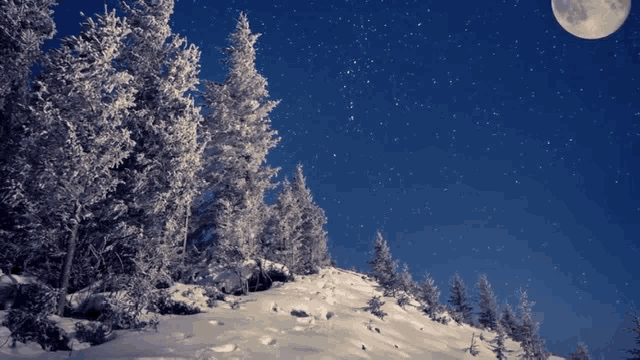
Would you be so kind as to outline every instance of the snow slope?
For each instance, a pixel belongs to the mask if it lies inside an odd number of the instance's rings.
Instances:
[[[282,284],[265,291],[237,297],[229,296],[212,309],[206,306],[206,299],[196,285],[175,284],[171,289],[175,299],[199,306],[205,313],[186,316],[169,315],[161,316],[157,331],[152,329],[141,331],[120,330],[115,332],[116,338],[104,344],[71,352],[45,353],[36,343],[20,344],[15,350],[8,347],[9,342],[0,348],[0,359],[262,359],[305,359],[314,360],[337,359],[495,359],[486,342],[496,337],[494,333],[451,322],[447,325],[434,322],[420,312],[414,299],[404,310],[391,298],[382,298],[386,303],[381,307],[388,315],[382,320],[363,309],[373,295],[383,295],[375,282],[363,278],[362,274],[341,269],[325,268],[319,274],[308,276],[297,276],[295,282]],[[72,334],[75,319],[58,319],[62,327]],[[473,333],[480,352],[475,358],[468,351]],[[515,351],[509,358],[517,359],[519,344],[507,339],[508,348]],[[8,334],[8,329],[0,327],[0,346]],[[192,289],[193,294],[182,295],[186,289]],[[230,305],[234,300],[239,301],[239,307]],[[484,333],[485,341],[479,339],[480,333]],[[552,356],[551,360],[563,359]]]

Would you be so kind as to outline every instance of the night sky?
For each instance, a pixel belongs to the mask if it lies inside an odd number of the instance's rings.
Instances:
[[[559,26],[552,13],[550,1],[365,1],[325,0],[321,1],[179,0],[172,18],[173,30],[201,48],[201,79],[223,82],[226,72],[219,62],[240,10],[247,13],[253,31],[262,34],[257,43],[257,68],[268,80],[271,99],[282,101],[269,116],[282,141],[268,156],[269,165],[283,168],[276,182],[292,174],[298,162],[302,163],[315,201],[327,213],[330,250],[340,266],[367,270],[377,229],[382,231],[396,260],[407,263],[418,282],[428,270],[442,291],[441,302],[447,303],[449,277],[458,270],[472,296],[478,273],[485,272],[501,303],[519,304],[514,290],[528,287],[535,319],[541,323],[540,333],[550,351],[568,355],[579,341],[585,342],[594,359],[617,359],[628,355],[618,350],[634,348],[633,336],[624,329],[633,325],[625,311],[640,296],[640,194],[637,189],[640,176],[640,15],[633,12],[619,31],[599,41],[575,38]],[[104,0],[66,0],[54,8],[59,37],[79,32],[82,11],[88,16],[104,9]]]

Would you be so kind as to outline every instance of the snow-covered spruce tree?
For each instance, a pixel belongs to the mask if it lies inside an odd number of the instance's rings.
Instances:
[[[478,315],[478,322],[481,327],[490,328],[493,332],[496,329],[498,320],[497,302],[496,297],[487,278],[487,274],[479,274],[476,285],[477,293],[477,302],[479,310]]]
[[[444,310],[442,305],[440,303],[440,297],[441,293],[434,281],[428,272],[426,272],[424,281],[419,287],[419,294],[418,299],[421,303],[423,312],[429,315],[432,320],[435,320],[438,314]]]
[[[546,348],[546,340],[541,338],[539,334],[538,334],[534,337],[533,344],[534,354],[534,358],[537,360],[547,360],[551,354],[550,353]]]
[[[402,292],[398,296],[397,301],[398,305],[404,308],[410,301],[410,296],[417,296],[417,286],[414,282],[407,263],[404,263],[401,271],[398,276],[398,289]]]
[[[204,95],[206,106],[212,110],[211,114],[207,115],[206,120],[212,131],[212,155],[208,164],[207,180],[211,185],[208,191],[215,193],[215,200],[205,205],[205,212],[212,215],[210,222],[215,222],[216,214],[221,208],[221,203],[225,198],[236,210],[237,214],[251,218],[251,221],[237,220],[248,225],[238,230],[242,232],[237,245],[246,258],[258,256],[261,251],[260,243],[266,227],[268,209],[263,200],[264,192],[275,187],[270,180],[280,169],[264,165],[268,153],[281,139],[276,137],[277,131],[270,129],[269,113],[279,102],[268,100],[267,81],[257,70],[255,64],[255,43],[260,34],[251,33],[246,15],[240,14],[234,31],[230,36],[230,46],[224,50],[226,56],[223,62],[228,68],[228,73],[224,83],[204,82],[207,89]],[[215,244],[210,244],[208,251],[215,253]],[[219,233],[215,236],[220,240]]]
[[[591,358],[587,349],[587,346],[583,343],[579,343],[575,351],[569,354],[570,357],[569,360],[590,360],[590,357]]]
[[[413,279],[407,263],[404,262],[401,270],[398,276],[399,284],[399,289],[404,292],[408,295],[415,296],[417,293],[417,286]]]
[[[539,326],[539,324],[532,319],[532,307],[536,303],[528,300],[528,291],[521,288],[519,290],[519,301],[520,303],[518,307],[519,312],[518,317],[518,321],[519,325],[515,341],[520,342],[522,351],[520,358],[526,360],[535,359],[540,346],[538,339],[537,341]],[[537,354],[541,356],[543,354]]]
[[[57,4],[52,0],[10,0],[0,2],[0,191],[9,184],[10,177],[7,168],[24,134],[21,124],[26,120],[29,94],[31,93],[30,79],[32,66],[41,62],[44,54],[41,48],[45,40],[51,40],[57,32],[50,8]],[[12,208],[5,204],[0,195],[0,267],[8,271],[30,257],[32,247],[18,239],[15,221],[18,217]]]
[[[273,222],[272,241],[269,246],[270,259],[283,264],[292,271],[296,271],[295,266],[298,263],[301,256],[302,238],[301,228],[302,220],[302,211],[300,204],[293,191],[290,181],[285,177],[281,191],[277,194],[276,202],[273,208]]]
[[[514,312],[512,308],[506,301],[503,306],[500,318],[500,322],[504,329],[507,336],[509,336],[512,340],[516,341],[517,337],[517,333],[519,326],[517,317]]]
[[[507,360],[507,354],[515,351],[507,350],[506,344],[506,340],[507,336],[504,328],[500,322],[497,322],[495,330],[497,334],[495,338],[488,343],[492,344],[491,349],[496,355],[496,359],[501,360]]]
[[[137,92],[135,98],[136,105],[127,118],[127,126],[136,145],[132,153],[117,169],[123,183],[114,195],[105,200],[100,208],[117,215],[100,217],[106,221],[96,227],[95,235],[109,244],[111,249],[128,253],[133,259],[137,273],[145,273],[152,284],[171,282],[172,272],[184,258],[188,224],[195,200],[207,183],[198,174],[203,169],[202,155],[209,139],[209,133],[200,126],[204,119],[188,92],[197,89],[200,51],[193,43],[187,46],[186,39],[171,34],[169,18],[173,11],[174,0],[166,0],[161,2],[134,1],[131,5],[125,2],[119,3],[132,25],[132,35],[128,40],[122,61],[118,65],[126,69],[133,77],[133,84]],[[110,246],[119,241],[118,246]],[[115,216],[119,221],[113,223]]]
[[[306,274],[317,273],[318,267],[328,265],[329,257],[327,242],[327,234],[325,227],[327,220],[324,210],[314,203],[310,189],[306,185],[306,179],[303,172],[302,165],[298,163],[291,185],[292,191],[299,205],[301,217],[300,232],[302,244],[301,260],[299,264],[300,272]]]
[[[130,85],[132,77],[125,71],[115,69],[113,63],[120,56],[124,46],[124,39],[131,30],[125,21],[106,11],[96,22],[88,18],[80,36],[64,38],[62,47],[47,55],[42,73],[36,82],[34,96],[30,106],[29,122],[26,128],[28,135],[22,140],[9,172],[12,187],[10,197],[12,207],[22,202],[26,211],[23,215],[28,221],[28,232],[33,240],[59,244],[59,249],[64,258],[59,277],[59,293],[57,313],[62,316],[66,300],[66,294],[76,247],[87,239],[78,239],[78,228],[94,216],[89,209],[115,189],[119,181],[112,170],[127,156],[134,144],[122,123],[133,105],[134,90]]]
[[[466,287],[462,279],[457,272],[450,278],[450,296],[448,302],[452,305],[452,310],[460,314],[462,318],[462,322],[472,326],[474,325],[473,313],[472,314],[473,307],[469,304],[468,300],[467,291]]]
[[[382,286],[383,290],[384,296],[395,296],[398,285],[397,263],[394,262],[389,248],[387,242],[380,231],[378,231],[374,247],[374,258],[368,262],[372,270],[371,274],[378,283]]]
[[[640,360],[640,316],[638,316],[637,311],[632,305],[629,309],[624,312],[629,313],[633,318],[633,322],[635,323],[635,327],[631,329],[625,327],[625,331],[631,333],[635,333],[635,341],[636,345],[635,349],[624,350],[632,356],[625,359],[632,360]]]

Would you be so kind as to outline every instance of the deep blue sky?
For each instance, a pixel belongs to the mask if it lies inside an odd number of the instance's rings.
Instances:
[[[638,189],[640,150],[640,22],[636,10],[618,32],[603,40],[581,40],[565,32],[554,19],[549,1],[366,1],[216,0],[179,0],[173,16],[173,30],[201,48],[202,79],[224,81],[225,69],[218,63],[239,11],[247,12],[253,32],[259,32],[257,68],[268,79],[271,98],[283,100],[269,116],[283,141],[268,155],[269,164],[283,169],[277,181],[290,174],[301,161],[316,202],[327,212],[331,252],[340,266],[366,269],[377,230],[382,230],[395,258],[407,263],[416,280],[421,281],[428,270],[442,290],[442,303],[449,297],[448,278],[458,270],[472,295],[478,272],[486,272],[501,303],[518,304],[514,290],[527,286],[548,350],[566,355],[580,340],[586,343],[594,359],[616,359],[627,355],[617,350],[633,348],[633,337],[623,329],[633,325],[623,313],[640,294],[639,238],[640,234],[640,195]],[[104,0],[66,0],[55,8],[59,36],[78,33],[81,10],[90,15],[104,8]]]

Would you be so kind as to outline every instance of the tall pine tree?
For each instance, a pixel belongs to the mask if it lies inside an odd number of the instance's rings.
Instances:
[[[511,306],[507,301],[503,306],[500,318],[500,322],[504,329],[506,335],[510,337],[512,340],[516,341],[517,337],[517,333],[519,326],[517,317]]]
[[[10,0],[0,2],[0,70],[0,130],[0,191],[10,184],[9,164],[15,153],[24,134],[22,123],[28,120],[28,101],[31,91],[30,80],[32,67],[42,61],[44,54],[41,48],[45,40],[51,40],[57,31],[50,8],[57,3],[52,0],[45,1],[37,0]],[[23,241],[16,227],[19,216],[15,212],[22,212],[5,204],[0,195],[0,266],[8,271],[29,259],[34,247]]]
[[[459,313],[463,322],[471,326],[474,326],[473,312],[472,314],[473,307],[469,304],[466,287],[462,279],[457,272],[450,278],[450,296],[448,301],[451,305],[453,311]]]
[[[88,18],[80,36],[64,38],[62,47],[53,51],[46,58],[43,71],[36,82],[34,97],[30,107],[28,134],[22,141],[9,172],[12,185],[10,207],[24,202],[26,211],[22,216],[28,219],[28,232],[34,241],[55,246],[63,256],[58,285],[59,293],[57,313],[62,316],[72,265],[77,245],[88,240],[78,238],[78,228],[93,217],[90,207],[102,200],[108,193],[113,192],[120,181],[112,170],[126,158],[134,144],[123,124],[133,105],[134,88],[130,84],[133,78],[125,71],[116,69],[113,64],[122,54],[126,37],[131,30],[126,22],[105,10],[105,14],[97,17],[98,23]]]
[[[569,354],[569,360],[590,360],[590,356],[587,347],[584,343],[579,343],[575,351]]]
[[[495,330],[497,334],[495,338],[489,342],[491,347],[491,351],[496,354],[496,359],[501,360],[507,360],[507,354],[515,351],[507,350],[506,344],[506,340],[507,336],[504,328],[500,322],[497,322]]]
[[[137,250],[137,256],[148,265],[150,273],[156,273],[158,279],[170,280],[170,273],[184,258],[187,232],[195,200],[208,183],[199,176],[204,167],[203,153],[211,136],[202,125],[204,119],[189,92],[197,89],[200,51],[194,44],[187,45],[185,39],[171,33],[169,20],[174,8],[174,0],[166,0],[161,2],[150,2],[138,1],[130,5],[121,1],[121,6],[130,19],[133,29],[121,66],[125,67],[133,75],[136,91],[136,106],[126,122],[137,144],[133,153],[118,170],[125,183],[118,191],[118,203],[128,208],[127,225],[139,232],[138,243],[143,246]]]
[[[426,271],[424,282],[419,285],[419,294],[418,299],[422,305],[422,311],[429,315],[432,320],[436,319],[437,315],[443,311],[443,307],[440,303],[440,299],[441,293],[430,274]]]
[[[417,293],[417,287],[415,283],[409,270],[408,264],[404,263],[401,271],[399,275],[399,289],[408,295],[415,296]]]
[[[306,186],[306,179],[303,172],[302,165],[298,163],[292,182],[292,191],[297,199],[301,212],[301,225],[302,247],[301,272],[305,274],[318,273],[318,267],[328,265],[329,261],[329,257],[327,241],[327,234],[325,227],[327,220],[324,210],[314,203],[310,189]]]
[[[539,324],[532,319],[532,307],[536,303],[528,300],[528,292],[519,288],[519,309],[518,319],[519,325],[515,341],[520,341],[522,353],[520,356],[521,359],[527,360],[544,358],[548,357],[548,354],[544,348],[544,341],[538,337]]]
[[[378,231],[374,247],[374,257],[368,262],[372,270],[372,275],[377,282],[382,286],[383,290],[384,296],[395,296],[398,286],[398,275],[396,271],[397,267],[397,263],[394,262],[389,248],[387,242],[380,231]]]
[[[635,323],[635,327],[631,329],[624,329],[628,332],[635,334],[635,343],[636,345],[634,349],[624,350],[632,356],[625,359],[632,360],[640,360],[640,315],[639,317],[633,305],[625,312],[630,314],[633,318],[633,322]]]
[[[282,186],[282,190],[278,193],[273,211],[273,227],[271,241],[268,246],[271,260],[285,264],[292,271],[297,271],[296,266],[299,262],[301,255],[302,239],[301,226],[303,219],[302,210],[298,199],[292,188],[291,184],[286,177]]]
[[[259,35],[251,32],[246,15],[241,13],[237,21],[236,28],[230,37],[230,46],[224,50],[226,56],[223,62],[228,68],[228,74],[223,84],[206,82],[205,104],[213,111],[206,118],[212,134],[212,155],[206,167],[207,180],[211,186],[209,190],[215,194],[214,201],[204,204],[206,214],[211,214],[212,219],[201,219],[200,223],[215,222],[223,200],[228,201],[234,209],[234,216],[243,216],[238,222],[245,226],[237,230],[242,233],[236,244],[246,258],[255,258],[261,254],[261,240],[267,221],[268,208],[263,200],[264,192],[275,187],[271,182],[271,178],[277,174],[279,169],[264,165],[268,153],[281,139],[276,137],[277,131],[270,129],[269,112],[280,102],[268,100],[267,81],[257,70],[255,64],[255,44]],[[209,246],[209,251],[215,252],[215,243]]]
[[[478,323],[483,327],[488,328],[495,332],[498,320],[497,307],[497,301],[486,274],[479,274],[477,284],[476,282],[477,296],[477,303],[479,308],[478,317]]]

